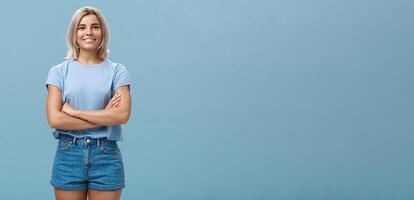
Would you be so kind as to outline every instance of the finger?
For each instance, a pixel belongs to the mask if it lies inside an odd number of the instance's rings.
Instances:
[[[118,106],[119,104],[119,102],[114,103],[111,107],[112,108],[114,108]]]
[[[121,99],[122,98],[118,98],[116,99],[112,102],[110,103],[113,104],[119,102]]]
[[[113,97],[112,100],[111,98],[106,107],[107,108],[113,107],[112,106],[112,105],[114,101]]]
[[[113,103],[114,101],[120,98],[120,97],[121,96],[115,95],[110,99],[109,104]]]
[[[111,99],[115,101],[116,100],[120,99],[122,97],[120,95],[116,95]]]
[[[120,102],[121,98],[119,98],[115,99],[111,104],[111,108],[112,106],[113,108],[114,104],[118,104]]]
[[[108,103],[109,104],[111,104],[115,99],[113,96]]]
[[[113,104],[121,99],[121,95],[119,94],[115,94],[110,100],[107,105],[106,108],[110,108],[114,107]]]

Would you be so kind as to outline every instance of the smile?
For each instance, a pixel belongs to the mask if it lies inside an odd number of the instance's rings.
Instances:
[[[85,38],[87,39],[83,39],[83,41],[88,42],[93,42],[97,39],[89,38]]]

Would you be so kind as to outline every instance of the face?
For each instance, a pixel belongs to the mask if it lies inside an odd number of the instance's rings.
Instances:
[[[95,14],[90,14],[83,17],[82,18],[77,28],[77,36],[76,41],[79,46],[81,51],[97,51],[99,46],[101,43],[102,39],[102,35],[101,26]]]

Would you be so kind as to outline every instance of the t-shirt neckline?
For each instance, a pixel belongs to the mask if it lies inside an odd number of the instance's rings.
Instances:
[[[85,68],[94,68],[104,64],[106,60],[105,58],[102,62],[95,64],[85,64],[79,63],[76,59],[72,59],[72,60],[75,64]]]

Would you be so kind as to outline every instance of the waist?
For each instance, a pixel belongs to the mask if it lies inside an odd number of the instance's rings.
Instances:
[[[57,139],[62,135],[68,135],[74,137],[80,138],[84,137],[97,138],[107,138],[110,140],[122,141],[122,130],[121,125],[114,125],[112,126],[100,126],[101,128],[96,127],[96,128],[91,129],[77,130],[63,130],[57,129],[53,130],[53,136]]]
[[[57,138],[57,139],[65,141],[71,141],[73,145],[80,144],[84,144],[95,145],[95,144],[99,146],[103,143],[109,140],[105,137],[98,138],[94,138],[87,136],[76,137],[66,134],[62,134],[61,132]]]

